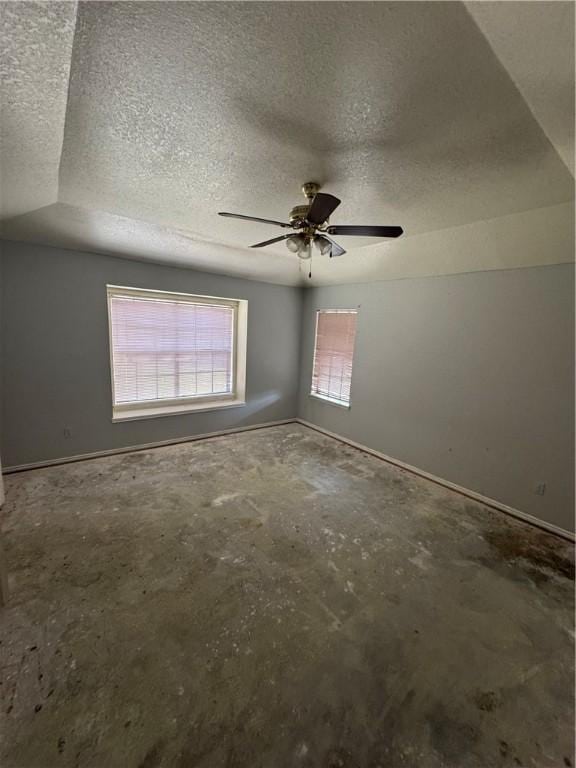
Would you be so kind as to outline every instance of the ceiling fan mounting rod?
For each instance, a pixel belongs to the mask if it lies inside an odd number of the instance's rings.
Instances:
[[[307,182],[302,185],[302,191],[306,198],[311,201],[319,191],[321,187],[317,182]]]

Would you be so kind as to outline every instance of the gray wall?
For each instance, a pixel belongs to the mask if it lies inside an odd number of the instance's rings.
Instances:
[[[568,529],[573,529],[574,321],[574,266],[565,265],[301,290],[181,269],[47,247],[3,242],[0,260],[3,397],[1,443],[3,463],[7,466],[182,437],[297,416],[429,472]],[[249,299],[247,405],[241,408],[112,424],[105,283]],[[350,410],[309,398],[315,309],[360,307]],[[535,486],[543,481],[548,485],[544,496],[535,495]]]
[[[188,436],[296,416],[302,291],[298,289],[123,259],[28,244],[2,242],[2,336],[3,402],[1,454],[4,466],[8,466]],[[112,411],[106,297],[106,283],[245,299],[248,303],[247,402],[245,407],[112,424]],[[72,431],[69,440],[64,435],[64,429]]]
[[[318,288],[305,292],[299,413],[302,418],[395,458],[569,530],[574,528],[574,265],[554,266]],[[350,410],[310,398],[315,310],[323,308],[351,308],[359,307]],[[543,481],[548,485],[544,496],[535,495],[535,486]]]

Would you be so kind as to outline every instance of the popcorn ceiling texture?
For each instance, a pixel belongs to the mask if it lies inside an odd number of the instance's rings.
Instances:
[[[575,3],[555,0],[552,14],[549,3],[536,2],[522,3],[522,25],[520,38],[518,34],[518,13],[514,2],[481,2],[475,1],[466,3],[467,8],[523,95],[537,119],[570,170],[574,171],[574,109],[575,105],[574,72]],[[549,41],[555,40],[555,44],[542,45],[542,40]]]
[[[57,201],[58,195],[58,169],[61,152],[76,15],[76,4],[68,2],[5,2],[0,4],[0,38],[2,42],[0,58],[1,94],[0,139],[1,192],[0,199],[0,218],[9,218]]]
[[[401,224],[409,237],[565,203],[573,197],[573,179],[463,3],[188,3],[79,3],[72,53],[73,3],[37,5],[27,11],[33,22],[22,24],[14,38],[19,49],[35,46],[35,34],[59,61],[65,50],[71,55],[69,91],[57,192],[54,171],[58,161],[41,142],[28,163],[33,169],[53,156],[48,183],[24,187],[28,201],[7,215],[28,214],[4,224],[4,237],[101,250],[289,283],[301,281],[297,261],[282,244],[262,251],[249,251],[246,246],[281,233],[272,227],[218,218],[221,209],[286,220],[291,206],[303,202],[299,185],[314,178],[343,200],[333,222]],[[339,271],[347,281],[384,278],[391,272],[403,276],[401,244],[374,244],[374,240],[346,238],[349,265],[336,267],[325,257],[315,257],[314,272],[321,283]],[[436,268],[427,264],[425,274],[458,270],[457,253]],[[50,129],[57,123],[52,102],[37,123]],[[377,268],[366,271],[366,259],[353,260],[363,252],[376,257]],[[517,246],[504,266],[523,266]],[[64,99],[68,85],[65,73],[57,82]],[[39,30],[52,23],[56,30],[43,38]],[[22,104],[22,122],[35,111]],[[58,91],[47,79],[40,90]]]
[[[105,212],[61,203],[57,203],[16,218],[10,222],[10,234],[12,239],[44,244],[47,232],[58,231],[58,245],[72,250],[87,251],[136,258],[143,261],[164,261],[176,266],[189,266],[209,272],[221,273],[250,278],[257,276],[260,281],[292,285],[300,282],[299,260],[286,249],[267,257],[261,250],[240,249],[208,240],[196,235],[188,236],[161,226]]]

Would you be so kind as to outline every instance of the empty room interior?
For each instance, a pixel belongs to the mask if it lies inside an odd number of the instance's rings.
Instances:
[[[12,768],[566,768],[576,765],[574,745],[574,2],[28,2],[1,2],[0,184],[0,766]]]

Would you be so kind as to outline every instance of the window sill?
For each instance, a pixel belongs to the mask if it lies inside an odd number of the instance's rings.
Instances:
[[[350,409],[350,404],[336,399],[325,396],[315,393],[310,393],[310,397],[339,407],[348,410]]]
[[[184,414],[198,412],[204,412],[228,408],[241,407],[245,405],[245,400],[235,399],[229,400],[194,403],[189,403],[178,405],[157,406],[125,409],[113,409],[112,423],[118,422],[139,420]]]

